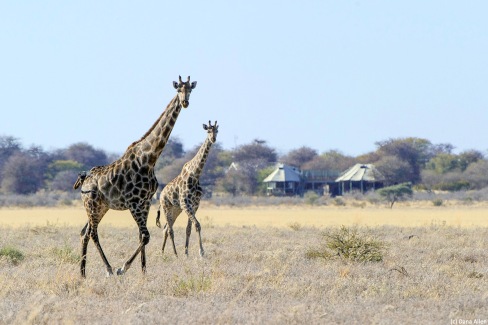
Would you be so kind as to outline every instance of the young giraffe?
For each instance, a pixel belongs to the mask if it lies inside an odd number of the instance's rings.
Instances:
[[[190,76],[186,82],[182,82],[180,75],[178,83],[173,81],[173,85],[177,90],[177,94],[170,102],[163,113],[141,139],[131,144],[121,158],[109,165],[93,167],[88,174],[82,173],[74,185],[74,190],[81,186],[81,195],[88,217],[88,221],[81,231],[81,262],[80,266],[81,276],[85,277],[85,268],[87,256],[87,246],[91,237],[105,265],[108,276],[112,275],[113,271],[100,245],[97,231],[98,225],[109,209],[120,210],[125,210],[129,209],[139,228],[139,246],[121,268],[116,271],[119,276],[126,272],[137,255],[141,252],[141,263],[143,274],[146,270],[145,246],[149,242],[150,236],[146,224],[152,198],[157,189],[158,183],[154,173],[154,167],[156,162],[167,142],[182,107],[187,108],[189,104],[190,93],[196,86],[196,80],[190,84]]]
[[[175,255],[177,255],[176,249],[174,241],[173,224],[180,213],[184,210],[188,216],[188,221],[186,231],[185,254],[188,255],[188,247],[192,223],[194,224],[199,237],[200,252],[200,256],[204,255],[201,237],[201,227],[195,215],[199,207],[200,200],[203,192],[199,182],[200,176],[207,159],[212,144],[215,143],[218,131],[217,120],[212,127],[210,120],[208,125],[203,124],[204,129],[208,134],[206,139],[193,159],[188,162],[184,165],[180,174],[165,186],[160,195],[160,205],[157,213],[156,226],[161,227],[160,220],[160,209],[162,208],[166,218],[166,224],[164,228],[164,238],[162,248],[163,254],[168,234],[170,235]]]

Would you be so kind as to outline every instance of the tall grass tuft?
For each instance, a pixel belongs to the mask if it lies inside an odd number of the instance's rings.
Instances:
[[[11,246],[5,246],[0,249],[0,257],[4,257],[8,260],[15,265],[16,265],[21,262],[24,258],[24,254],[19,250]]]
[[[211,279],[202,272],[196,276],[190,273],[186,275],[189,277],[184,278],[177,275],[174,278],[172,289],[174,296],[179,297],[187,297],[193,293],[196,293],[209,290],[211,287],[212,283]]]
[[[73,264],[77,264],[81,259],[81,258],[80,254],[76,253],[73,248],[65,244],[63,247],[55,247],[51,249],[51,254],[58,260],[64,263]]]

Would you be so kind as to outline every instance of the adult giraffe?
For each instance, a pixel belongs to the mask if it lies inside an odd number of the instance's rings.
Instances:
[[[88,217],[88,221],[81,231],[81,257],[80,270],[82,278],[86,276],[85,271],[88,243],[91,238],[96,246],[105,265],[108,276],[112,275],[113,271],[100,245],[97,231],[98,225],[103,217],[109,209],[120,210],[125,210],[129,209],[139,228],[139,246],[121,268],[116,271],[118,275],[124,274],[138,254],[141,253],[141,263],[143,274],[146,270],[145,246],[149,242],[150,236],[146,224],[152,198],[157,189],[158,183],[154,173],[155,164],[166,144],[182,107],[187,108],[189,104],[190,93],[196,86],[196,80],[190,84],[190,76],[186,82],[181,81],[181,75],[178,82],[172,82],[177,91],[176,96],[171,100],[166,109],[141,139],[131,144],[121,158],[109,165],[93,167],[88,174],[81,174],[74,185],[74,189],[81,187],[81,195]]]
[[[173,246],[174,254],[177,255],[177,253],[174,241],[173,225],[176,219],[183,210],[188,216],[188,221],[186,231],[185,254],[188,255],[188,248],[192,222],[194,225],[199,237],[200,252],[200,256],[204,255],[201,236],[201,227],[195,215],[199,207],[201,197],[203,193],[199,180],[207,159],[212,144],[216,142],[218,130],[217,120],[213,126],[209,120],[209,125],[203,124],[203,129],[207,131],[207,137],[197,153],[191,160],[185,163],[180,174],[166,185],[160,196],[160,205],[157,212],[156,225],[161,228],[160,220],[160,211],[162,207],[166,220],[166,224],[164,228],[164,238],[162,248],[163,254],[168,235],[169,233]]]

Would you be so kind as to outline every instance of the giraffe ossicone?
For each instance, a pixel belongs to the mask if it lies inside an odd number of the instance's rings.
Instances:
[[[194,225],[199,237],[200,256],[204,256],[204,251],[201,236],[201,226],[196,217],[203,191],[199,180],[207,159],[212,144],[216,142],[219,127],[216,120],[213,126],[209,120],[209,125],[203,124],[203,129],[207,131],[207,137],[194,157],[184,165],[180,174],[165,186],[160,195],[160,205],[157,213],[156,226],[161,227],[160,220],[160,210],[162,209],[165,216],[166,222],[164,229],[164,238],[162,248],[163,254],[168,235],[170,236],[172,242],[174,253],[177,257],[176,247],[174,241],[173,223],[184,210],[188,217],[188,221],[186,230],[185,253],[188,256],[188,247],[192,224]]]
[[[191,92],[196,86],[196,82],[190,83],[190,76],[185,83],[179,76],[179,83],[173,82],[173,86],[177,89],[177,93],[157,120],[141,139],[131,144],[121,158],[108,165],[94,167],[86,174],[81,173],[74,185],[74,189],[81,188],[81,195],[88,217],[88,221],[81,231],[81,256],[80,271],[82,277],[86,277],[87,246],[90,239],[92,239],[106,267],[107,275],[113,275],[113,271],[101,247],[98,236],[98,226],[103,217],[109,209],[130,211],[139,228],[139,246],[121,268],[116,271],[118,275],[124,274],[130,267],[132,263],[140,252],[141,258],[141,267],[144,274],[146,270],[146,260],[145,247],[150,240],[150,236],[147,226],[147,220],[152,198],[157,189],[158,184],[154,171],[155,164],[166,144],[180,112],[182,107],[188,107]]]

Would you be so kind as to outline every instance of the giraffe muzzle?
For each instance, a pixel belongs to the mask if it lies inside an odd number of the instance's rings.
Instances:
[[[182,106],[185,108],[187,108],[189,105],[189,101],[185,100],[182,102]]]

